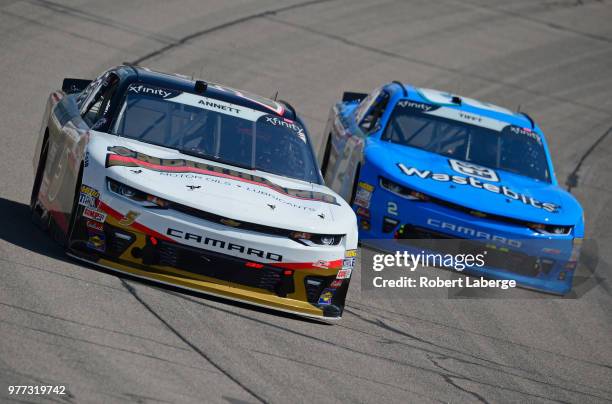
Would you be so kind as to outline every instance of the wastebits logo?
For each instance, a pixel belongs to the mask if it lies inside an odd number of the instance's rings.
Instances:
[[[470,238],[484,239],[493,241],[513,247],[518,248],[522,247],[522,241],[511,239],[504,237],[495,235],[468,227],[453,223],[431,218],[428,218],[426,223],[431,227],[452,232]]]
[[[496,172],[492,169],[474,164],[452,159],[448,159],[449,163],[452,169],[457,172],[463,174],[473,177],[479,178],[488,181],[495,182],[499,182],[499,178]]]
[[[398,163],[397,166],[406,176],[416,176],[424,180],[429,179],[440,182],[452,182],[458,185],[464,185],[479,189],[483,189],[493,193],[502,195],[510,199],[519,201],[523,203],[546,211],[552,213],[558,213],[559,206],[550,202],[541,202],[532,197],[516,192],[504,185],[501,186],[481,181],[477,178],[470,176],[466,177],[457,175],[451,175],[444,173],[434,173],[429,170],[420,170],[414,167],[408,167],[402,163]]]

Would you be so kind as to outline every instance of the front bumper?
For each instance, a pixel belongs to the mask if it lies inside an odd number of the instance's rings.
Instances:
[[[286,238],[244,231],[172,211],[149,210],[108,195],[104,202],[100,201],[97,210],[104,213],[94,220],[83,215],[85,208],[80,205],[69,246],[70,256],[110,269],[142,278],[203,293],[318,319],[333,320],[341,317],[350,280],[346,270],[351,260],[345,256],[354,257],[355,250],[347,250],[345,245],[318,247],[305,246]]]
[[[486,266],[466,268],[465,272],[471,275],[488,277],[493,279],[514,280],[523,287],[560,295],[566,294],[571,290],[579,252],[579,239],[575,239],[573,234],[552,237],[544,236],[516,223],[507,223],[485,217],[473,215],[463,211],[431,201],[413,201],[398,196],[378,186],[378,178],[361,178],[371,192],[369,198],[366,191],[361,191],[369,200],[368,204],[358,200],[361,205],[353,205],[358,217],[360,241],[379,249],[389,250],[394,244],[389,239],[420,239],[419,246],[423,245],[422,240],[429,240],[433,248],[428,251],[435,251],[437,246],[452,245],[455,253],[465,253],[476,250],[485,251],[487,255]],[[406,241],[397,244],[397,250],[405,249]],[[438,240],[455,240],[446,244]]]

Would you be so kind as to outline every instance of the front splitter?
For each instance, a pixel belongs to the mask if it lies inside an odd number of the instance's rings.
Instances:
[[[67,251],[67,255],[77,260],[111,271],[132,276],[141,279],[151,281],[165,285],[179,288],[198,293],[203,293],[212,296],[263,308],[270,309],[299,316],[329,323],[334,323],[341,319],[341,317],[327,317],[322,315],[322,310],[305,303],[290,299],[287,303],[274,301],[275,300],[282,299],[275,296],[257,296],[256,293],[225,285],[199,281],[197,283],[181,277],[159,272],[151,272],[142,270],[101,258],[96,262]]]

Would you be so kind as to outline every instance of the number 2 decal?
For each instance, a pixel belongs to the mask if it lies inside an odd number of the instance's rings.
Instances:
[[[398,208],[396,203],[391,201],[390,200],[387,204],[387,210],[388,214],[396,216],[398,215]]]

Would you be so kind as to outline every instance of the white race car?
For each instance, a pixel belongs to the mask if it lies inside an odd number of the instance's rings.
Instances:
[[[70,256],[113,270],[175,286],[307,316],[328,319],[340,319],[356,258],[357,224],[353,211],[339,196],[324,185],[305,126],[290,105],[237,91],[220,85],[126,65],[110,69],[94,80],[65,79],[62,90],[50,94],[34,158],[35,178],[31,199],[32,219],[65,245]]]

